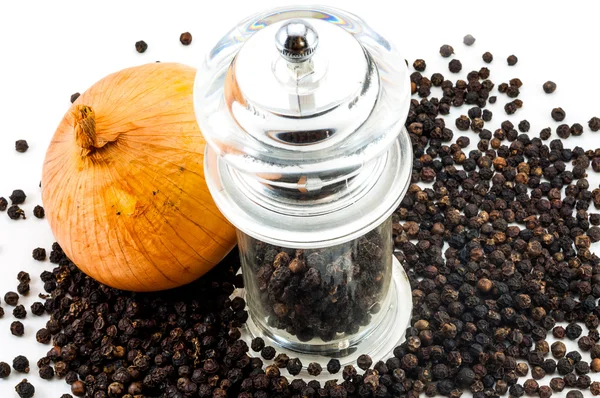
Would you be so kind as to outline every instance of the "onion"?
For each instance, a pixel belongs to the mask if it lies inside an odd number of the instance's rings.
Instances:
[[[136,291],[154,291],[176,287],[193,281],[216,265],[235,245],[235,230],[219,212],[205,183],[203,165],[205,142],[195,120],[192,97],[195,69],[183,65],[170,63],[155,63],[122,70],[101,80],[80,96],[67,112],[54,135],[45,158],[42,181],[42,195],[49,222],[56,239],[66,253],[82,271],[99,281],[115,288]]]

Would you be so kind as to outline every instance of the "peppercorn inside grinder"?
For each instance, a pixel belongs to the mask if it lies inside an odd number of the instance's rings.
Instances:
[[[360,354],[369,354],[375,361],[385,358],[403,338],[412,310],[411,289],[403,269],[393,253],[391,218],[410,182],[412,161],[411,143],[404,126],[410,103],[410,84],[406,63],[393,46],[356,16],[330,7],[298,7],[272,10],[244,20],[217,43],[198,72],[194,92],[197,121],[206,140],[205,173],[209,189],[222,214],[238,228],[238,239],[249,317],[244,333],[246,340],[259,336],[279,351],[301,359],[305,368],[311,362],[326,363],[332,356],[343,364],[354,362]]]

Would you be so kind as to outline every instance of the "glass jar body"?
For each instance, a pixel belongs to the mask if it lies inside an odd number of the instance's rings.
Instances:
[[[351,241],[329,247],[310,249],[301,249],[272,245],[238,231],[238,240],[249,314],[259,333],[269,337],[285,348],[308,353],[330,353],[356,345],[374,331],[380,325],[390,306],[390,286],[392,278],[393,243],[391,233],[391,216],[376,228]]]

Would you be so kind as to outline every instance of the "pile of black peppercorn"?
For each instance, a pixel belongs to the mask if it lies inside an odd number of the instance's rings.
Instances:
[[[376,229],[357,239],[351,246],[346,244],[325,249],[301,250],[282,248],[259,241],[254,241],[253,259],[249,259],[251,272],[256,274],[247,277],[247,284],[257,285],[251,290],[252,294],[258,294],[261,309],[265,311],[270,326],[285,330],[302,341],[308,341],[316,337],[327,342],[344,335],[356,334],[360,327],[368,325],[373,313],[377,313],[380,307],[380,302],[385,296],[391,271],[391,258],[385,258],[384,254],[391,251],[386,250],[379,230]]]
[[[393,356],[375,364],[368,355],[361,355],[355,366],[343,366],[333,358],[324,367],[317,363],[302,364],[298,358],[290,358],[256,337],[249,348],[240,338],[240,329],[248,319],[244,299],[230,297],[236,288],[243,288],[236,252],[209,273],[188,286],[161,293],[131,293],[109,288],[82,274],[55,243],[48,259],[58,267],[41,275],[47,293],[44,302],[31,305],[32,315],[49,314],[47,325],[35,334],[39,343],[51,345],[47,355],[37,362],[42,379],[63,378],[70,386],[73,395],[92,397],[183,397],[192,396],[222,398],[308,397],[312,398],[445,396],[458,397],[466,390],[475,398],[534,395],[544,398],[568,388],[570,398],[583,396],[578,390],[589,389],[593,395],[600,395],[600,383],[590,381],[589,372],[600,372],[600,308],[600,258],[590,251],[591,243],[600,241],[600,216],[591,206],[600,210],[600,188],[591,188],[586,173],[600,170],[600,149],[567,148],[559,138],[545,145],[552,132],[550,128],[542,130],[539,138],[530,133],[530,125],[525,119],[516,127],[507,120],[491,129],[493,115],[485,106],[497,100],[487,67],[467,74],[466,80],[449,81],[439,72],[425,77],[426,61],[416,60],[411,78],[412,92],[422,98],[412,100],[406,125],[414,148],[412,185],[393,217],[394,242],[411,284],[414,310],[406,341],[394,350]],[[471,130],[480,136],[475,149],[465,153],[470,144],[468,137],[457,137],[441,116],[466,103],[470,109],[454,122],[458,130]],[[521,107],[519,78],[498,86],[499,93],[509,96],[504,110],[510,115]],[[296,376],[305,364],[310,375],[317,376],[326,369],[333,379],[324,383],[315,380],[287,379],[280,372],[281,368]],[[583,126],[576,123],[556,131],[560,138],[583,133]],[[554,338],[576,340],[580,351],[568,351],[560,340],[550,345],[546,340],[550,333]],[[21,397],[32,397],[36,389],[24,379],[16,388]],[[4,299],[20,316],[25,308],[17,308],[19,295],[10,291]],[[29,372],[29,361],[20,355],[12,363],[17,372]],[[305,261],[301,280],[311,267],[303,254],[293,251],[287,261]],[[259,266],[271,265],[282,250],[266,255],[266,248]],[[452,57],[455,49],[446,44],[439,49],[442,56]],[[600,118],[589,119],[589,131],[600,131]],[[0,379],[11,373],[9,364],[0,361]],[[452,60],[449,69],[456,74],[463,68],[459,60]],[[28,292],[29,274],[21,273],[18,280]],[[562,121],[567,115],[558,107],[551,116]],[[547,81],[542,90],[552,94],[557,85]],[[293,283],[285,278],[276,285],[283,290]],[[441,98],[432,97],[432,87],[441,87]],[[538,380],[552,374],[549,385],[540,385]],[[481,57],[488,64],[494,60],[489,51]],[[513,66],[518,59],[511,55],[506,61]],[[138,51],[147,49],[140,41]]]

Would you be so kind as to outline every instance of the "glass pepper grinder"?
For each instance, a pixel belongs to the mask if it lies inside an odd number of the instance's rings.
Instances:
[[[410,184],[412,160],[411,142],[404,126],[410,103],[410,81],[405,61],[391,44],[354,15],[330,7],[297,7],[272,10],[249,18],[233,29],[212,49],[197,74],[194,95],[198,123],[207,142],[205,171],[208,187],[223,215],[238,228],[238,239],[249,317],[245,338],[262,337],[270,345],[292,357],[300,357],[305,367],[315,360],[323,365],[333,356],[343,364],[354,362],[360,354],[369,354],[374,361],[384,359],[403,338],[412,310],[411,290],[403,268],[393,255],[391,216]]]

